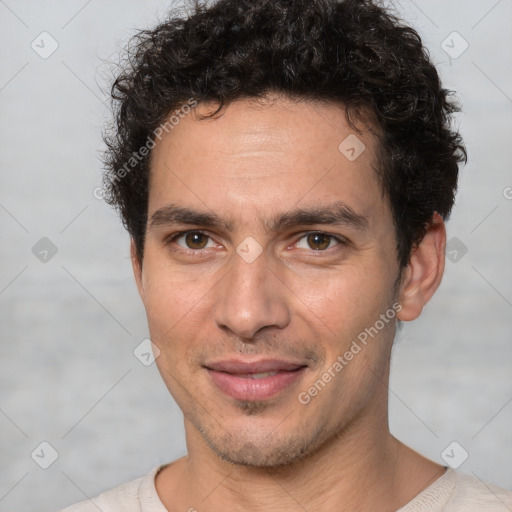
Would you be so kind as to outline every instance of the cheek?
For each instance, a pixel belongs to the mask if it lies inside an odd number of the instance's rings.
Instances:
[[[359,383],[366,379],[370,367],[376,370],[383,364],[394,336],[394,317],[392,288],[390,279],[382,275],[392,277],[390,273],[382,274],[375,264],[372,269],[354,266],[336,270],[329,278],[317,280],[315,287],[308,286],[309,291],[303,302],[302,312],[307,318],[306,322],[315,330],[326,351],[325,367],[321,371],[328,369],[341,357],[343,361],[343,377],[335,379],[338,383],[348,377],[351,383]],[[381,315],[391,312],[388,322],[381,321]]]
[[[169,372],[176,376],[181,375],[180,380],[189,380],[187,373],[196,371],[197,361],[197,353],[209,342],[213,332],[213,308],[212,301],[215,294],[215,284],[219,280],[197,273],[191,272],[189,267],[184,271],[174,266],[170,268],[169,264],[159,262],[154,258],[148,258],[144,279],[144,301],[151,340],[161,349],[161,356],[157,360],[160,371],[170,388],[173,383],[165,376]]]
[[[181,267],[170,262],[169,257],[165,249],[155,247],[156,243],[148,243],[146,250],[143,270],[142,275],[142,284],[147,305],[147,309],[155,310],[162,309],[174,311],[188,307],[188,303],[192,303],[194,297],[201,287],[201,283],[205,280],[195,272],[192,272],[188,266]],[[169,309],[169,305],[174,306]]]
[[[320,319],[325,328],[333,335],[337,333],[341,334],[358,327],[365,327],[368,321],[375,321],[387,306],[390,285],[382,280],[382,273],[373,267],[351,264],[347,265],[312,275],[295,276],[295,283],[291,283],[299,304],[303,304],[303,310],[311,316]]]
[[[173,333],[179,332],[189,324],[194,315],[194,310],[201,305],[201,291],[197,284],[180,278],[180,274],[164,267],[155,265],[151,266],[148,261],[148,265],[143,275],[144,303],[151,336],[166,343],[168,338],[173,339]]]

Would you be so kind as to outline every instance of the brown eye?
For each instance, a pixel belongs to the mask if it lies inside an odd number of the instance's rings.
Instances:
[[[307,242],[310,248],[316,250],[323,250],[329,247],[332,237],[329,235],[322,233],[311,233],[307,235]]]
[[[200,231],[195,230],[193,231],[181,231],[168,236],[164,242],[164,246],[169,246],[174,253],[189,256],[204,256],[208,254],[212,254],[211,250],[218,247],[215,241],[208,235]]]
[[[185,243],[187,248],[194,249],[204,249],[208,242],[208,236],[207,236],[200,232],[189,232],[184,235]]]
[[[346,243],[343,238],[328,233],[320,232],[310,232],[304,234],[295,245],[298,249],[312,250],[318,252],[327,252],[327,250]]]

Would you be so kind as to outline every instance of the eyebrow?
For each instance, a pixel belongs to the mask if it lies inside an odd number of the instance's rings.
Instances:
[[[369,221],[367,217],[361,214],[356,213],[350,206],[340,201],[327,205],[307,208],[303,209],[297,208],[283,214],[276,216],[267,228],[272,231],[277,231],[292,227],[299,225],[310,225],[319,224],[341,226],[352,227],[365,232],[369,227]]]
[[[174,204],[169,204],[155,211],[151,217],[149,224],[150,228],[171,224],[179,224],[200,225],[212,228],[217,227],[221,227],[228,231],[232,230],[231,224],[224,220],[214,213],[202,212],[188,208],[178,206]]]
[[[301,225],[313,225],[318,224],[351,227],[361,231],[366,231],[369,227],[369,221],[367,216],[355,212],[351,207],[339,201],[328,205],[305,208],[296,208],[287,212],[275,215],[266,225],[267,230],[274,232]],[[200,211],[176,205],[171,203],[159,209],[153,213],[149,222],[149,228],[172,224],[198,225],[210,228],[222,228],[228,231],[232,231],[232,223],[221,218],[215,213]]]

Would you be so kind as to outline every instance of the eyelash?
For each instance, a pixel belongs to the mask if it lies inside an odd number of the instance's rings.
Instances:
[[[301,235],[294,244],[295,245],[308,236],[314,234],[324,235],[337,242],[337,243],[334,247],[337,247],[338,245],[345,246],[349,243],[345,238],[321,231],[308,231],[299,234]],[[174,242],[179,238],[188,234],[197,233],[204,235],[210,240],[212,240],[211,236],[200,230],[188,230],[177,232],[165,238],[164,245],[169,245]],[[199,254],[208,249],[185,249],[179,246],[178,247],[177,251],[189,254]],[[326,249],[320,250],[310,249],[312,253],[325,253],[333,248],[333,247],[329,247]]]

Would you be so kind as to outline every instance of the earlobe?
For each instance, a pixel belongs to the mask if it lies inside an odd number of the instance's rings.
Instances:
[[[444,222],[440,215],[435,212],[422,240],[413,250],[408,266],[405,270],[400,290],[400,301],[403,309],[396,316],[403,321],[415,320],[421,313],[424,307],[433,295],[439,286],[443,276],[445,260],[446,231]]]
[[[144,300],[144,291],[142,281],[142,264],[138,256],[134,240],[132,237],[130,244],[130,253],[132,265],[133,270],[137,288],[142,300]]]

